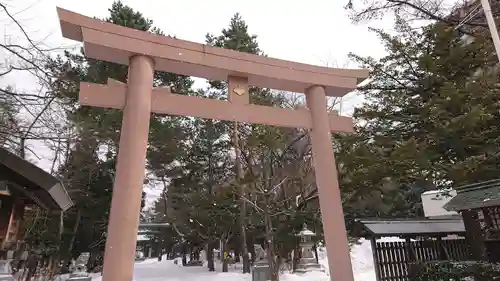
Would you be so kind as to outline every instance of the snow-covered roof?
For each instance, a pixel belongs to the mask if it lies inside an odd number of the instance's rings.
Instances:
[[[304,223],[303,229],[296,235],[299,236],[316,236],[316,233],[315,233],[307,228],[307,227]]]
[[[137,241],[147,241],[152,240],[146,235],[137,235]]]
[[[426,192],[422,193],[422,195],[426,195],[443,194],[448,194],[446,193],[450,192],[454,190],[451,188],[444,188],[446,189],[441,189],[425,191]]]
[[[385,220],[377,219],[368,219],[356,220],[355,224],[356,236],[361,237],[381,237],[404,236],[418,236],[443,235],[456,234],[460,235],[465,233],[465,228],[461,217],[456,218],[436,219],[389,219]]]
[[[447,203],[443,208],[449,211],[461,211],[471,209],[478,209],[483,208],[496,207],[500,206],[500,179],[487,181],[471,184],[458,187],[455,188],[458,194]]]

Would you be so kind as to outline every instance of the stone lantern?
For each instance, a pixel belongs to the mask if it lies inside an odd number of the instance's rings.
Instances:
[[[301,256],[297,267],[296,272],[303,273],[311,271],[322,270],[321,266],[316,260],[313,248],[314,244],[313,237],[317,236],[315,233],[308,229],[306,224],[304,224],[302,231],[296,236],[300,236],[300,241],[299,245]]]

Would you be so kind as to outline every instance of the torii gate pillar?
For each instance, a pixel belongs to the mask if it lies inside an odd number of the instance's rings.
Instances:
[[[147,56],[137,55],[130,58],[128,82],[126,93],[119,147],[110,213],[103,268],[103,280],[113,281],[124,280],[133,280],[134,262],[135,258],[138,228],[145,168],[145,162],[147,150],[151,109],[151,98],[154,69],[154,61]]]
[[[337,173],[337,168],[332,145],[332,140],[330,131],[326,97],[324,87],[320,86],[312,86],[306,90],[306,100],[312,116],[312,129],[310,133],[316,182],[318,190],[326,246],[328,255],[330,274],[335,275],[335,279],[353,281],[353,275],[350,257],[350,251],[346,233],[338,230],[345,230],[345,223],[344,219]]]

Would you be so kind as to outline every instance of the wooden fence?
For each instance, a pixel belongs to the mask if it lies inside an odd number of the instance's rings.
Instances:
[[[453,239],[451,240],[426,240],[412,241],[408,243],[404,241],[398,242],[376,242],[374,252],[374,265],[378,281],[409,281],[409,267],[413,264],[421,262],[427,262],[453,260],[467,260],[468,256],[468,247],[465,239]]]

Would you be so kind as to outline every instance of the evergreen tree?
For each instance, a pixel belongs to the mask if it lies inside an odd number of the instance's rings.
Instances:
[[[112,180],[114,176],[116,156],[121,126],[122,112],[118,110],[83,106],[76,106],[80,82],[106,83],[108,78],[126,82],[128,67],[112,63],[84,58],[83,49],[81,54],[66,52],[64,56],[51,60],[47,67],[57,79],[53,83],[53,90],[61,102],[66,105],[66,112],[68,117],[74,125],[79,135],[70,154],[62,173],[76,205],[80,207],[72,209],[76,212],[69,220],[76,223],[71,241],[79,240],[79,244],[69,246],[74,249],[75,254],[89,248],[96,259],[102,254],[106,230],[112,190]],[[165,174],[164,170],[174,159],[175,153],[178,149],[175,141],[181,137],[178,133],[179,119],[152,114],[150,125],[150,144],[148,148],[148,167],[156,175]],[[110,15],[104,20],[111,23],[157,34],[163,35],[161,30],[153,26],[153,22],[138,12],[116,0],[109,10]],[[175,92],[186,93],[190,91],[193,81],[188,77],[161,72],[155,72],[153,87],[168,86]],[[103,226],[102,227],[87,227],[94,224]],[[85,235],[89,231],[93,231],[94,235]],[[143,205],[145,194],[143,191]]]
[[[277,274],[281,258],[287,257],[295,247],[295,237],[291,234],[302,227],[303,215],[293,205],[296,195],[302,193],[304,189],[292,174],[299,175],[298,171],[309,165],[310,158],[306,157],[296,158],[290,157],[294,148],[293,143],[304,137],[305,133],[300,130],[274,127],[256,124],[238,124],[230,133],[240,141],[232,144],[241,151],[240,159],[236,159],[236,163],[240,162],[243,171],[240,179],[237,174],[233,184],[235,197],[239,199],[242,212],[239,218],[240,230],[236,234],[241,246],[234,250],[237,254],[243,251],[244,272],[250,272],[248,256],[245,252],[246,245],[254,257],[253,243],[270,239],[263,237],[267,226],[272,226],[271,235],[273,242],[265,243],[272,253],[269,260],[273,273],[273,280],[279,278]],[[258,45],[257,36],[248,34],[248,26],[237,13],[231,20],[228,28],[223,30],[219,36],[207,35],[207,44],[257,55],[265,55]],[[250,99],[252,103],[266,106],[287,107],[289,102],[284,95],[270,90],[256,87],[249,87]],[[212,88],[221,91],[227,91],[226,83],[212,82]],[[272,190],[274,185],[279,185],[277,196],[259,192],[255,190]],[[254,202],[258,202],[259,207],[252,206],[246,203],[249,197]],[[269,211],[267,217],[260,211],[264,209]],[[273,197],[272,203],[265,201]],[[284,220],[291,223],[283,224]],[[288,176],[293,179],[287,180]],[[265,220],[269,219],[266,225]],[[275,214],[284,214],[279,216]]]
[[[222,30],[219,36],[207,34],[206,39],[206,43],[212,46],[259,55],[264,55],[258,45],[257,36],[248,34],[248,26],[238,12],[231,18],[229,28]],[[246,202],[240,197],[240,215],[238,221],[240,225],[238,233],[238,239],[240,243],[237,248],[242,250],[243,264],[243,273],[250,273],[250,263],[246,236],[246,232],[248,227],[246,221]],[[233,145],[236,153],[235,166],[234,165],[236,181],[239,188],[239,197],[245,196],[245,186],[240,182],[242,177],[241,148],[240,138],[246,138],[240,132],[243,127],[235,121],[232,133]],[[249,90],[251,103],[259,104],[271,102],[271,93],[269,90],[252,87]],[[212,87],[220,91],[227,92],[227,85],[218,81],[211,81]],[[236,259],[239,260],[239,252],[237,250]],[[246,126],[246,127],[251,129],[253,126]]]
[[[358,125],[354,136],[341,138],[339,142],[338,154],[343,192],[348,198],[346,204],[351,216],[395,216],[422,215],[420,195],[425,190],[448,187],[497,178],[499,137],[498,132],[499,116],[498,76],[494,66],[497,59],[488,38],[477,36],[472,44],[462,41],[455,31],[444,24],[438,23],[416,30],[402,20],[396,22],[397,35],[390,35],[380,30],[374,30],[385,44],[388,54],[379,60],[351,55],[354,60],[371,69],[371,82],[360,89],[368,101],[354,113]]]
[[[197,240],[208,244],[209,271],[214,269],[212,252],[212,248],[216,240],[221,238],[231,245],[235,252],[237,261],[243,250],[244,272],[249,272],[249,260],[245,250],[248,244],[253,245],[252,238],[243,239],[245,230],[252,231],[253,227],[246,223],[247,215],[239,210],[224,203],[228,200],[237,200],[242,197],[241,191],[232,190],[231,183],[241,187],[242,183],[235,182],[234,162],[229,158],[231,147],[235,143],[231,140],[234,134],[234,126],[231,122],[208,120],[196,120],[192,122],[185,122],[190,126],[189,142],[177,168],[179,176],[174,176],[166,194],[172,208],[168,217],[175,220],[177,227],[183,229],[182,233],[197,233]],[[256,37],[248,34],[248,26],[237,13],[231,20],[229,28],[222,30],[221,35],[207,35],[207,44],[213,46],[261,55],[264,53],[259,49]],[[276,134],[276,128],[268,129],[264,126],[256,125],[238,124],[238,133],[242,139],[249,139],[253,146],[257,146],[270,134]],[[251,87],[250,91],[252,103],[280,106],[284,99],[279,95],[273,94],[270,90]],[[211,88],[196,94],[208,98],[223,99],[227,94],[227,84],[223,81],[210,81]],[[180,203],[184,205],[185,200],[196,200],[189,203],[193,208],[175,206]],[[194,225],[192,221],[196,221],[205,226],[201,228]],[[241,140],[241,145],[253,149],[250,145]],[[238,222],[238,225],[227,224],[227,221]],[[216,205],[208,204],[212,200],[216,200]],[[228,268],[225,262],[223,270]],[[240,199],[240,207],[243,206]],[[213,215],[215,211],[218,215]]]

